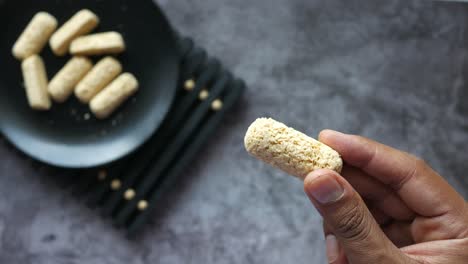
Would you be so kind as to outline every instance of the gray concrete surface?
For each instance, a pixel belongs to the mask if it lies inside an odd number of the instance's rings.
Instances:
[[[468,38],[467,34],[468,6],[460,3],[396,0],[377,1],[371,0],[237,0],[172,1],[159,0],[174,26],[184,33],[192,36],[250,84],[242,106],[228,118],[216,136],[182,176],[180,182],[166,197],[143,235],[136,242],[128,241],[107,222],[55,185],[42,173],[31,168],[27,162],[5,147],[0,147],[0,263],[85,263],[90,264],[123,263],[127,264],[156,263],[166,264],[179,263],[326,263],[320,218],[303,194],[301,182],[250,158],[244,151],[242,141],[244,131],[250,122],[258,116],[271,116],[314,136],[325,127],[368,136],[423,157],[467,198],[468,191],[467,163],[468,145]]]

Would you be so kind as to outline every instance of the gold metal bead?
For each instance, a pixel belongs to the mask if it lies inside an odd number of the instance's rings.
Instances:
[[[138,210],[143,211],[148,207],[148,202],[145,200],[140,200],[137,205]]]
[[[212,103],[211,106],[212,110],[217,111],[221,110],[223,106],[223,102],[219,99],[215,99]]]
[[[116,190],[120,189],[121,185],[121,181],[118,179],[114,179],[113,181],[112,179],[110,186],[112,190]]]
[[[134,190],[130,188],[131,189],[127,189],[124,194],[124,198],[127,200],[132,200],[135,196],[136,194]]]
[[[187,91],[192,91],[194,89],[195,85],[195,81],[193,79],[189,79],[185,81],[184,84],[184,89]]]
[[[107,175],[107,171],[103,169],[102,169],[98,171],[97,178],[100,181],[102,181],[106,179]]]
[[[200,91],[199,95],[199,99],[202,100],[206,100],[204,99],[208,98],[209,94],[208,90],[204,89],[201,91]]]

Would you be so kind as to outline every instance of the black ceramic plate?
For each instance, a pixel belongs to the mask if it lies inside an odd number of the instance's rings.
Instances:
[[[3,27],[0,37],[0,132],[18,148],[29,155],[43,162],[62,167],[79,168],[101,165],[118,159],[138,148],[159,126],[170,107],[175,95],[178,70],[178,56],[174,34],[160,9],[150,0],[56,0],[52,1],[22,0],[0,1],[0,23]],[[139,81],[140,88],[137,94],[129,100],[109,118],[105,120],[98,120],[93,117],[87,105],[80,104],[74,96],[62,104],[54,104],[49,112],[37,112],[29,109],[23,85],[20,63],[11,54],[12,46],[33,15],[39,11],[49,12],[57,18],[60,25],[82,8],[88,8],[100,16],[100,25],[92,32],[100,32],[114,30],[122,33],[128,49],[118,57],[125,71],[133,73]],[[41,54],[45,62],[49,79],[66,63],[70,56],[59,58],[53,55],[48,45]]]

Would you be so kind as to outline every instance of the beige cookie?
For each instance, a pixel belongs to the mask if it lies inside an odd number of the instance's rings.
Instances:
[[[291,175],[304,179],[307,174],[317,169],[329,169],[340,172],[343,164],[341,157],[337,152],[328,146],[306,135],[270,118],[259,118],[252,123],[248,129],[244,139],[245,147],[250,154],[267,163],[282,170]]]
[[[85,75],[92,67],[92,63],[87,57],[76,56],[71,58],[57,74],[53,77],[48,86],[48,91],[51,96],[55,101],[60,103],[65,101],[73,92],[76,85]]]
[[[76,86],[75,90],[75,94],[78,99],[83,103],[87,103],[98,93],[113,80],[116,76],[120,74],[122,70],[122,67],[118,60],[108,56],[100,60],[85,76]]]
[[[82,35],[86,34],[90,32],[97,26],[99,22],[99,18],[94,13],[87,9],[83,9],[78,12],[74,15],[66,22],[54,33],[50,39],[49,43],[52,50],[56,55],[61,56],[65,55],[69,48],[71,42],[76,38]]]
[[[43,48],[46,44],[49,38],[54,31],[57,27],[57,20],[53,16],[48,13],[44,12],[38,12],[32,19],[26,27],[15,43],[12,49],[12,53],[16,58],[21,60],[26,58],[34,54],[40,53]]]
[[[122,53],[125,49],[125,44],[121,34],[117,32],[111,31],[112,32],[97,33],[84,36],[78,38],[73,41],[70,46],[70,53],[76,55],[92,55],[113,54]]]
[[[90,107],[95,116],[102,119],[107,117],[113,113],[124,101],[138,90],[138,82],[134,76],[129,73],[123,73],[113,81],[94,97],[90,102]]]
[[[22,70],[25,88],[27,97],[29,104],[33,109],[38,110],[48,110],[51,106],[51,102],[49,96],[47,92],[47,76],[45,68],[43,61],[39,55],[33,55],[22,61]]]

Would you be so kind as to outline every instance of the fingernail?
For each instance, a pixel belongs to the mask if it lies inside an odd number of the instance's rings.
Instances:
[[[348,135],[346,134],[335,130],[327,129],[320,132],[322,133],[334,136],[335,137],[340,137]]]
[[[344,189],[335,178],[331,175],[324,174],[320,175],[313,172],[307,177],[314,177],[307,185],[307,191],[309,195],[322,204],[326,204],[337,201],[343,196]]]
[[[328,129],[326,130],[329,134],[330,133],[337,135],[345,135],[347,134],[334,130]]]
[[[337,240],[335,236],[333,235],[327,235],[326,238],[326,250],[327,258],[329,263],[332,263],[338,259],[339,255],[339,245]]]

